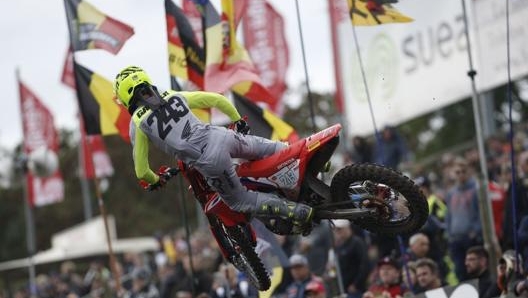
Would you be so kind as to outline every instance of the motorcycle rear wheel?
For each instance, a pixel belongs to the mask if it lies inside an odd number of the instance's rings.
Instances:
[[[388,190],[396,195],[396,199],[384,199],[377,203],[380,212],[354,220],[352,222],[362,228],[378,234],[391,235],[414,233],[421,228],[427,219],[429,211],[426,198],[414,182],[399,172],[389,168],[374,164],[355,164],[346,167],[338,171],[333,178],[331,182],[331,202],[338,202],[351,200],[351,189],[356,186],[361,185],[367,181],[367,183],[374,185],[377,191],[381,188]],[[390,207],[395,201],[407,208],[408,216],[399,220],[395,220],[391,217],[393,213],[397,212]],[[359,208],[363,207],[361,202]],[[401,203],[403,198],[405,203]]]

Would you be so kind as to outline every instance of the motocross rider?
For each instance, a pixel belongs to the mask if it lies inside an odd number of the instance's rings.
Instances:
[[[309,224],[313,215],[312,208],[304,204],[283,200],[273,194],[248,191],[241,183],[236,173],[232,158],[240,158],[251,160],[263,158],[285,148],[286,144],[247,134],[250,126],[242,119],[235,107],[221,94],[197,91],[189,92],[178,92],[171,90],[163,92],[158,90],[144,70],[136,66],[129,66],[118,72],[114,82],[114,93],[132,116],[129,132],[133,148],[133,159],[137,178],[147,182],[149,190],[161,188],[166,182],[164,178],[151,170],[148,161],[149,141],[168,154],[195,168],[204,176],[211,187],[218,192],[225,203],[233,210],[250,214],[260,219],[267,218],[280,217],[292,222],[294,226],[302,227]],[[193,109],[208,108],[216,108],[228,116],[234,124],[235,130],[203,123],[189,110]]]

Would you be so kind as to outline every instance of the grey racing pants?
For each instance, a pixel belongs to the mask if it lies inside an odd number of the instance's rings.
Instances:
[[[270,200],[281,200],[277,196],[272,194],[249,191],[242,185],[239,178],[236,173],[233,158],[239,158],[251,160],[259,159],[270,155],[288,146],[285,143],[273,141],[261,137],[250,135],[244,135],[222,127],[210,126],[207,146],[204,149],[202,154],[194,164],[194,167],[206,177],[208,184],[216,190],[220,195],[225,203],[232,209],[236,211],[250,213],[254,214],[257,207]]]

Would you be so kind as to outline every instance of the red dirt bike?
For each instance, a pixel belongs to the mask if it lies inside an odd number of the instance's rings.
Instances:
[[[408,178],[395,170],[374,164],[356,164],[347,166],[339,170],[328,185],[318,178],[319,173],[323,172],[339,142],[340,124],[336,124],[290,145],[283,150],[263,159],[241,163],[238,167],[237,172],[242,182],[248,189],[261,192],[271,192],[287,200],[304,203],[314,208],[313,224],[317,224],[324,219],[347,219],[360,227],[375,233],[386,234],[405,234],[415,232],[425,223],[428,215],[428,205],[425,197],[416,185]],[[169,169],[161,172],[167,180],[181,171],[190,184],[195,198],[199,201],[208,219],[212,233],[216,239],[224,257],[246,274],[249,280],[260,290],[267,290],[270,286],[270,278],[261,260],[255,250],[256,244],[256,235],[250,223],[250,215],[231,210],[208,184],[203,176],[197,170],[179,162],[179,169]],[[292,233],[291,223],[285,219],[278,218],[269,222],[264,222],[267,228],[278,234]],[[296,231],[296,233],[309,234],[311,227]]]

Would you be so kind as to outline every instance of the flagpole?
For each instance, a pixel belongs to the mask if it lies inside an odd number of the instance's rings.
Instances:
[[[120,275],[117,269],[117,262],[113,251],[111,239],[109,231],[106,209],[104,203],[100,186],[100,179],[95,176],[95,191],[98,204],[101,215],[103,219],[108,249],[109,259],[110,268],[115,280],[116,292],[118,296],[121,294],[121,290]],[[67,1],[69,0],[64,1],[65,10],[67,18],[69,34],[70,38],[70,46],[72,50],[72,62],[74,66],[74,79],[76,87],[76,94],[78,102],[81,95],[79,93],[77,76],[75,72],[76,59],[75,58],[75,48],[73,43],[73,39],[74,35],[72,31],[71,25],[72,16],[71,16]],[[88,144],[89,151],[91,151],[90,144]],[[93,159],[93,155],[91,158]]]
[[[22,175],[24,179],[23,187],[23,191],[26,233],[26,243],[28,255],[28,263],[29,283],[30,297],[33,298],[37,297],[36,282],[36,272],[33,257],[36,251],[35,234],[35,224],[34,220],[33,207],[29,200],[28,181],[29,178],[28,173],[28,165],[27,167],[28,157],[24,152],[22,156],[19,157],[17,167],[22,171]],[[18,66],[16,69],[16,75],[19,91],[19,97],[21,96],[20,85],[20,76]]]
[[[482,232],[485,245],[490,255],[490,268],[496,268],[498,258],[497,253],[498,246],[496,237],[494,224],[491,211],[491,204],[488,193],[488,184],[489,182],[484,145],[481,120],[481,111],[478,92],[477,91],[475,81],[476,72],[473,67],[473,62],[471,50],[471,45],[469,36],[468,21],[465,0],[461,0],[462,4],[464,25],[465,30],[464,30],[467,46],[468,60],[470,69],[467,74],[471,81],[472,95],[472,102],[475,128],[477,139],[477,144],[479,156],[480,168],[480,178],[478,198],[479,204],[479,210],[481,218]]]
[[[27,157],[22,157],[20,168],[23,172],[24,182],[23,192],[24,202],[24,206],[26,226],[26,237],[28,256],[29,285],[30,295],[31,298],[37,298],[36,279],[36,273],[34,260],[33,258],[36,251],[35,234],[35,225],[33,212],[33,208],[29,202],[28,187],[27,183],[28,179]]]

